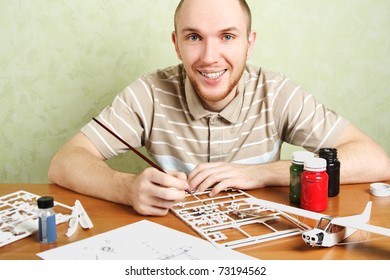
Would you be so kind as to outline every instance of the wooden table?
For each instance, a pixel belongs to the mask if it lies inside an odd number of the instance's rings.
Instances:
[[[40,252],[99,234],[144,219],[187,233],[197,236],[195,232],[172,213],[164,217],[147,217],[139,215],[130,207],[113,203],[79,194],[53,184],[0,184],[0,197],[16,191],[23,190],[42,196],[47,195],[53,196],[55,200],[66,205],[73,206],[76,200],[80,201],[94,224],[94,228],[85,230],[79,227],[75,234],[69,238],[65,234],[68,228],[68,223],[64,223],[57,226],[58,241],[53,244],[43,245],[38,242],[37,233],[0,248],[0,259],[40,259],[35,255]],[[359,231],[346,240],[349,244],[336,246],[329,248],[320,247],[313,248],[305,244],[299,235],[240,248],[235,250],[260,259],[277,260],[300,259],[326,259],[330,260],[341,259],[355,260],[380,259],[390,260],[390,238]],[[342,216],[360,214],[369,200],[373,202],[370,223],[382,227],[390,228],[390,197],[375,197],[369,194],[369,184],[357,184],[355,185],[343,185],[339,196],[329,199],[329,207],[324,213],[334,216]],[[270,187],[247,192],[260,198],[289,205],[288,188],[282,187]],[[367,242],[359,242],[363,239],[371,240]]]

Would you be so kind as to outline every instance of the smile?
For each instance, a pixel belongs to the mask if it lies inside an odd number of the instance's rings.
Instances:
[[[206,77],[210,79],[216,79],[222,76],[226,71],[227,70],[221,70],[223,71],[208,73],[200,72],[202,76]]]

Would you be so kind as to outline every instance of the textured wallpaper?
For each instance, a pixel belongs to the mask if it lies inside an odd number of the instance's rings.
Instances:
[[[95,0],[1,0],[0,8],[0,183],[48,183],[47,171],[51,158],[57,150],[106,105],[129,83],[143,73],[178,63],[170,38],[173,27],[173,12],[179,0],[117,0],[113,1]],[[269,69],[282,72],[314,94],[320,100],[350,120],[384,146],[390,154],[390,109],[390,0],[277,0],[249,0],[253,15],[253,27],[258,33],[256,46],[250,62]],[[146,166],[130,153],[109,162],[114,168],[138,172]],[[289,158],[292,147],[287,147],[283,157]]]

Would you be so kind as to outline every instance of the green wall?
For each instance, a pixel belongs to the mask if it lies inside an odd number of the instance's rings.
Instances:
[[[179,0],[82,0],[0,0],[0,183],[48,183],[47,171],[52,155],[86,122],[110,102],[117,93],[138,76],[146,72],[178,63],[170,38],[173,27],[173,12]],[[248,0],[253,12],[253,27],[258,33],[257,43],[250,62],[270,69],[282,72],[310,91],[320,100],[350,120],[384,146],[390,154],[390,94],[390,0]],[[138,172],[146,166],[129,153],[109,162],[113,167]],[[284,151],[284,157],[288,159],[293,148],[289,146]]]

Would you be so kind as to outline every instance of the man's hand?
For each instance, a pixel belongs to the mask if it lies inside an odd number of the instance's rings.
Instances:
[[[154,168],[147,168],[141,173],[135,176],[128,188],[130,204],[137,212],[143,215],[163,216],[167,214],[170,208],[179,201],[185,200],[185,191],[188,187],[187,179],[185,174],[180,172],[169,172],[169,174],[161,172]]]
[[[209,188],[213,188],[210,194],[212,197],[221,191],[230,188],[243,189],[247,190],[262,187],[260,177],[259,166],[255,165],[249,165],[226,163],[218,162],[216,163],[207,163],[199,164],[190,174],[188,180],[190,187],[190,191],[203,191]]]

